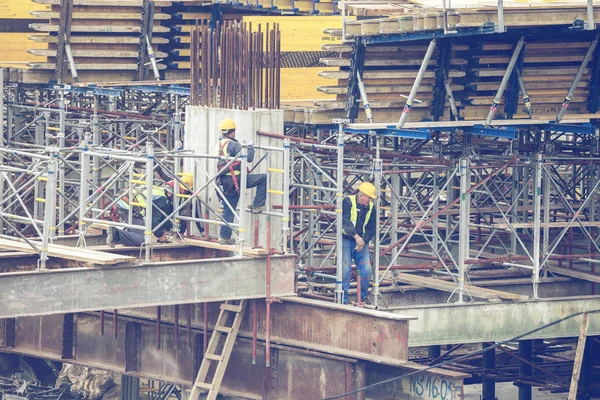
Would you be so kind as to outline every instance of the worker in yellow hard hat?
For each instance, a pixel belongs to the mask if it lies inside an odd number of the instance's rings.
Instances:
[[[223,206],[223,219],[229,223],[233,222],[234,216],[234,211],[237,206],[240,196],[240,188],[241,162],[236,161],[227,166],[230,160],[221,157],[235,157],[240,153],[242,146],[236,139],[236,125],[234,119],[224,119],[219,126],[220,138],[219,142],[216,147],[216,152],[219,157],[217,165],[218,172],[220,173],[220,182],[224,196],[226,201]],[[265,210],[266,194],[266,184],[267,179],[266,174],[247,174],[246,188],[252,188],[256,187],[256,193],[252,205],[250,209],[252,213],[259,213]],[[220,243],[229,245],[235,243],[235,240],[231,238],[232,234],[232,230],[230,226],[226,225],[222,225],[220,231]],[[254,159],[255,152],[252,139],[247,144],[247,160],[250,164]]]
[[[369,248],[369,242],[376,236],[376,223],[377,213],[374,201],[377,197],[375,186],[369,182],[363,182],[359,187],[358,193],[344,198],[342,210],[342,224],[343,236],[342,243],[343,249],[342,272],[343,303],[348,304],[348,292],[350,285],[352,260],[354,260],[360,280],[361,289],[359,301],[368,301],[368,289],[370,276],[372,272]]]

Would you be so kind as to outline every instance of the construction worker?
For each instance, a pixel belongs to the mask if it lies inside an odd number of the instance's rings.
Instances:
[[[154,229],[164,221],[164,224],[154,234],[158,239],[159,244],[168,242],[168,233],[172,228],[172,222],[169,220],[165,221],[166,217],[173,212],[173,205],[174,181],[169,181],[161,187],[154,186],[152,190],[152,201],[153,205],[152,216],[152,228]],[[133,188],[133,200],[131,201],[126,197],[121,198],[117,203],[117,211],[122,220],[126,220],[131,207],[132,209],[132,224],[142,227],[146,224],[144,216],[147,196],[147,190],[145,186],[137,186]],[[114,248],[117,243],[129,246],[140,246],[145,242],[144,229],[139,230],[127,228],[123,229],[110,226],[107,235],[107,243],[109,247]],[[185,224],[180,225],[180,232],[185,231]]]
[[[241,162],[235,161],[227,167],[220,176],[220,182],[224,196],[226,201],[223,205],[223,219],[229,223],[233,222],[234,216],[233,210],[236,208],[240,197],[240,186]],[[216,152],[219,157],[236,157],[240,152],[243,146],[235,139],[236,133],[236,125],[233,119],[226,119],[221,122],[219,129],[221,137],[216,147]],[[266,174],[248,174],[246,184],[247,188],[257,188],[253,203],[250,209],[252,213],[259,213],[265,210],[266,192]],[[235,244],[235,240],[231,238],[232,234],[232,230],[230,226],[226,225],[222,225],[220,231],[220,243],[229,245]],[[255,152],[251,139],[248,143],[247,162],[253,162]],[[229,161],[225,159],[219,159],[217,167],[219,172],[225,168]],[[231,209],[227,204],[231,205]]]
[[[368,301],[368,292],[369,280],[372,270],[370,260],[369,243],[374,237],[376,233],[376,223],[377,213],[376,208],[372,200],[377,198],[375,185],[365,181],[359,187],[359,193],[344,198],[342,210],[342,225],[343,235],[342,244],[343,248],[342,273],[343,303],[348,304],[348,292],[350,285],[352,260],[354,260],[360,280],[361,291],[359,300]]]

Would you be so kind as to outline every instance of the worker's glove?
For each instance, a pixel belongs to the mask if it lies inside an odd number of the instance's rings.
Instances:
[[[253,140],[251,138],[247,143],[248,147],[252,147],[254,144]]]

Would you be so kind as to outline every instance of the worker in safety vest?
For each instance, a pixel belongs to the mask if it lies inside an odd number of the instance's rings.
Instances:
[[[233,222],[234,216],[233,210],[236,208],[240,197],[240,188],[241,162],[236,161],[228,166],[227,165],[230,160],[220,158],[217,165],[218,171],[224,170],[220,176],[220,181],[226,202],[223,205],[223,219],[229,223]],[[221,137],[216,147],[216,152],[219,157],[236,157],[240,152],[243,146],[235,139],[236,133],[236,125],[233,119],[226,119],[221,122],[219,129]],[[248,174],[246,188],[257,188],[253,203],[250,209],[252,213],[259,213],[265,210],[266,194],[266,174]],[[231,238],[232,234],[232,230],[230,226],[226,225],[222,225],[220,231],[220,244],[235,244],[235,240]],[[247,162],[253,162],[255,153],[252,141],[249,141],[247,151]],[[227,206],[227,201],[231,207]]]
[[[342,243],[343,249],[342,272],[343,281],[342,284],[344,294],[343,299],[344,304],[348,304],[348,292],[350,285],[352,260],[354,260],[360,279],[361,291],[360,296],[363,301],[368,301],[368,293],[369,279],[372,272],[370,260],[369,243],[374,237],[376,233],[376,223],[377,213],[376,208],[372,200],[376,198],[376,189],[374,185],[368,182],[363,182],[359,187],[359,193],[344,198],[342,210],[342,222],[343,238]]]
[[[146,199],[148,198],[146,186],[141,185],[133,188],[133,200],[123,196],[117,203],[117,211],[122,220],[127,220],[130,208],[132,208],[132,224],[140,227],[143,229],[137,229],[109,227],[107,238],[107,244],[113,249],[117,243],[129,246],[140,246],[144,243],[145,239],[144,235]],[[155,186],[152,189],[152,201],[153,205],[152,216],[152,224],[153,230],[164,221],[160,228],[154,234],[160,243],[166,243],[168,239],[168,233],[173,227],[171,220],[165,220],[173,211],[173,195],[174,181],[169,181],[161,187]],[[193,177],[187,180],[186,186],[192,187],[193,183]],[[185,223],[180,226],[180,232],[185,231]],[[182,176],[182,181],[186,183],[186,178]]]

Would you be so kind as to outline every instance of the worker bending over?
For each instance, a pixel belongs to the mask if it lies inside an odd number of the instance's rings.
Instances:
[[[232,223],[234,218],[234,211],[237,207],[240,196],[240,188],[241,162],[237,160],[226,167],[230,160],[220,158],[217,165],[218,173],[225,168],[227,169],[220,175],[220,182],[225,200],[228,202],[231,208],[224,201],[222,218],[228,223]],[[221,122],[219,129],[220,131],[220,140],[216,147],[216,152],[219,157],[236,157],[240,152],[243,146],[235,139],[236,133],[236,125],[233,119],[226,119]],[[257,188],[253,203],[250,209],[252,213],[259,213],[265,210],[266,194],[266,184],[267,179],[266,174],[247,174],[246,188]],[[228,245],[235,244],[235,240],[231,238],[232,234],[232,228],[228,225],[222,225],[220,231],[220,243]],[[247,162],[253,162],[255,153],[252,141],[248,141]]]
[[[146,200],[148,197],[146,186],[141,185],[133,188],[133,199],[131,200],[125,196],[120,199],[116,205],[119,218],[124,221],[128,221],[128,214],[131,208],[132,216],[132,225],[139,225],[142,229],[136,229],[109,227],[107,238],[107,243],[112,249],[117,244],[140,247],[145,241],[144,233]],[[166,243],[168,239],[168,233],[173,227],[172,221],[166,218],[173,212],[174,180],[171,180],[160,187],[153,186],[151,195],[153,207],[152,214],[152,228],[153,230],[162,223],[161,227],[153,233],[157,238],[159,243]],[[190,174],[189,176],[182,176],[181,180],[190,190],[193,186],[193,178]],[[185,222],[182,222],[179,227],[179,233],[185,232],[186,226]],[[181,190],[185,190],[182,185]]]
[[[343,235],[342,244],[343,248],[342,271],[343,304],[348,304],[348,292],[350,285],[352,260],[355,261],[357,271],[360,278],[361,293],[359,293],[361,299],[367,302],[368,296],[369,279],[372,271],[370,260],[369,243],[374,237],[376,233],[376,225],[377,211],[372,199],[376,199],[376,189],[374,185],[368,182],[364,182],[359,187],[359,192],[354,195],[345,197],[343,201],[342,218],[342,225]]]

